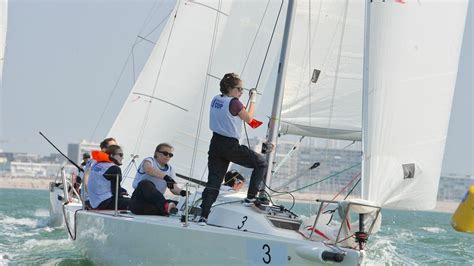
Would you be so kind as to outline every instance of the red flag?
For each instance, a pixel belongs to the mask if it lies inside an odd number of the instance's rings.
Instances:
[[[262,122],[255,119],[252,119],[250,123],[248,123],[250,127],[256,129],[254,128],[258,128],[261,124],[262,126]]]

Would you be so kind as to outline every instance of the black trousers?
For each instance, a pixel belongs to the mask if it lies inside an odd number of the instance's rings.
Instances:
[[[208,169],[209,173],[207,183],[202,195],[203,201],[201,205],[202,212],[200,216],[207,218],[210,212],[210,208],[217,198],[219,193],[219,189],[229,165],[232,162],[248,168],[253,168],[247,195],[248,198],[252,198],[256,196],[259,190],[260,185],[267,168],[267,164],[264,157],[243,145],[240,145],[237,139],[227,137],[214,133],[212,137],[208,154]]]
[[[101,202],[96,209],[107,210],[114,210],[115,208],[115,196],[112,196],[112,197]],[[119,197],[118,200],[118,210],[127,210],[129,206],[130,200],[129,198],[121,197]]]
[[[129,208],[132,213],[142,215],[168,215],[167,208],[167,202],[162,193],[157,190],[153,182],[146,180],[142,180],[134,191],[132,195],[130,204]]]

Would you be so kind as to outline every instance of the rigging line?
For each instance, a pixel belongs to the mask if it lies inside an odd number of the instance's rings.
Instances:
[[[348,197],[350,195],[360,182],[361,180],[361,179],[360,177],[348,193],[344,198],[345,201]]]
[[[149,98],[157,100],[170,105],[180,109],[186,112],[190,111],[189,110],[165,100],[159,98],[154,96],[142,93],[136,92],[131,93],[134,94],[143,96],[148,97],[150,97]]]
[[[282,0],[280,6],[277,16],[272,32],[268,45],[266,51],[265,55],[260,71],[255,87],[256,88],[258,88],[258,86],[266,61],[269,51],[271,44],[273,40],[274,34],[279,20],[283,4],[284,0]]]
[[[255,88],[257,88],[265,65],[268,54],[274,35],[280,16],[281,13],[284,0],[282,0],[280,6],[275,22],[272,32],[266,51],[265,56],[263,60],[258,78],[256,83]],[[248,147],[250,147],[250,144],[246,125],[244,122],[244,129],[247,141]],[[266,184],[264,180],[262,180],[262,182],[266,188],[267,188],[273,192],[275,192]],[[256,164],[255,160],[253,160],[254,167],[255,169],[257,164]],[[248,106],[250,99],[250,97],[247,101],[247,106]],[[268,134],[269,129],[267,127],[267,136]]]
[[[345,2],[345,7],[343,13],[343,17],[342,21],[338,18],[338,24],[341,23],[341,36],[339,42],[339,50],[337,54],[338,55],[337,60],[335,67],[335,76],[332,88],[332,92],[331,101],[329,109],[328,122],[327,120],[326,135],[330,134],[329,133],[330,127],[333,118],[334,104],[336,91],[337,81],[338,81],[337,76],[339,71],[341,54],[342,47],[342,43],[344,38],[344,34],[346,23],[347,18],[348,6],[349,4],[347,0]],[[326,140],[324,150],[324,160],[328,161],[329,155],[329,141]],[[333,38],[333,42],[336,42],[336,35],[339,24],[334,32]],[[324,64],[327,64],[329,59],[330,53],[325,56]],[[331,44],[332,46],[332,41]]]
[[[136,76],[135,61],[135,57],[134,50],[135,46],[133,46],[132,49],[132,72],[133,84],[137,83],[136,82]]]
[[[188,0],[187,2],[195,4],[200,5],[209,9],[216,11],[216,12],[225,16],[227,16],[229,15],[225,13],[220,10],[221,2],[220,4],[221,1],[218,2],[220,3],[218,8],[218,9],[215,8],[205,4],[198,2],[199,1]]]
[[[222,79],[218,77],[209,73],[207,73],[208,76],[215,79],[219,81]]]
[[[138,38],[142,40],[150,43],[154,45],[156,45],[156,42],[153,42],[153,41],[139,35],[137,35],[137,39]]]
[[[178,1],[177,6],[175,10],[175,13],[166,42],[162,58],[158,68],[158,70],[151,95],[155,95],[155,94],[157,87],[158,82],[164,61],[166,57],[169,45],[173,32],[173,31],[177,17],[180,7],[180,2],[182,1]],[[139,136],[135,145],[134,149],[134,153],[138,153],[137,152],[138,147],[140,147],[144,133],[146,125],[148,121],[149,115],[151,110],[151,106],[153,101],[150,101],[147,108],[144,119],[143,119],[141,128],[139,132]]]
[[[208,76],[218,81],[222,80],[221,79],[221,78],[218,77],[209,73],[207,73]],[[250,89],[246,88],[241,88],[245,91],[250,91]],[[259,94],[260,96],[263,95],[262,93],[258,92],[256,92],[258,96]]]
[[[355,181],[355,178],[356,180],[359,176],[360,178],[361,172],[357,173],[359,174],[354,175],[352,179],[348,182],[348,184],[341,189],[332,199],[333,200],[334,200],[343,192]]]
[[[311,85],[312,81],[311,79],[312,75],[311,71],[312,65],[312,45],[311,32],[312,32],[311,28],[312,22],[311,17],[312,19],[312,12],[311,1],[312,0],[308,1],[308,38],[308,71],[309,76],[307,77],[308,81],[308,105],[309,113],[308,117],[309,123],[308,123],[311,128],[312,124],[312,106],[311,101],[312,103]],[[313,143],[312,138],[309,138],[308,143],[309,141],[309,147],[313,147]],[[308,173],[310,178],[314,176],[312,172],[311,171]],[[315,187],[315,191],[316,193],[316,189]]]
[[[331,99],[329,119],[327,129],[328,134],[329,132],[329,128],[331,124],[334,108],[334,100],[336,92],[337,82],[338,84],[338,79],[337,77],[339,72],[340,66],[341,57],[342,49],[342,45],[344,38],[345,29],[346,25],[348,8],[348,0],[346,0],[346,5],[345,5],[343,21],[342,22],[341,37],[339,41],[339,45],[337,61],[335,71],[335,76],[333,84],[332,97]]]
[[[168,21],[168,20],[170,16],[173,12],[174,9],[171,9],[169,13],[154,27],[151,31],[144,36],[143,35],[142,39],[146,39],[155,31],[165,22]]]
[[[159,9],[160,5],[160,4],[164,4],[164,1],[155,1],[153,5],[145,19],[141,27],[140,28],[139,32],[141,33],[144,29],[146,25],[150,22],[153,16],[153,12],[154,12]]]
[[[132,48],[129,53],[121,70],[118,78],[115,84],[114,85],[112,90],[102,111],[101,115],[100,115],[96,125],[94,128],[90,137],[91,140],[94,139],[96,131],[97,131],[98,127],[101,122],[106,111],[107,110],[110,103],[111,99],[115,92],[118,87],[118,85],[124,73],[131,56],[133,52],[133,48],[139,43],[142,41],[138,40],[135,40],[134,45],[133,43]],[[171,10],[159,24],[148,34],[144,37],[147,37],[154,31],[165,21],[167,21],[168,17],[169,17],[173,10]]]
[[[358,163],[356,164],[351,166],[347,168],[335,173],[325,177],[315,182],[297,189],[291,191],[285,192],[277,192],[283,194],[284,193],[291,193],[299,191],[316,184],[321,183],[321,182],[333,177],[334,177],[351,169],[355,167],[360,165],[362,163]],[[275,196],[279,196],[277,195],[272,195]]]
[[[91,140],[94,139],[95,134],[99,125],[101,122],[106,111],[107,110],[113,96],[123,75],[125,71],[128,61],[129,61],[132,54],[132,50],[131,50],[127,57],[119,75],[119,77],[117,80],[110,93],[106,103],[98,120],[94,128],[90,137]]]
[[[354,144],[355,144],[356,141],[354,139],[351,143],[342,148],[342,150],[345,150],[346,149]]]
[[[252,52],[253,48],[262,25],[267,12],[270,1],[271,0],[268,0],[265,8],[264,12],[260,21],[260,23],[256,32],[252,43],[248,53],[241,72],[241,74],[242,76],[244,72],[248,61]]]
[[[204,89],[201,102],[201,107],[199,115],[198,126],[196,132],[195,144],[194,142],[193,152],[190,170],[190,176],[192,176],[196,160],[196,155],[198,148],[203,116],[207,95],[208,88],[209,84],[209,77],[210,76],[206,75],[205,83],[204,85]],[[210,73],[213,61],[214,52],[217,39],[217,35],[219,26],[220,14],[221,14],[220,10],[222,6],[222,0],[220,0],[218,4],[218,9],[216,13],[216,18],[214,24],[214,28],[212,40],[211,44],[211,48],[208,60],[208,64],[207,73]]]

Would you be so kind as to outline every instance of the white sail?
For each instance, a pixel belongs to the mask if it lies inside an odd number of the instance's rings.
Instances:
[[[226,73],[231,72],[242,73],[247,86],[255,86],[259,72],[277,15],[280,4],[262,2],[201,1],[182,1],[176,7],[172,16],[165,27],[147,63],[108,134],[116,138],[123,147],[125,152],[139,155],[138,163],[147,156],[152,156],[156,145],[163,141],[173,145],[175,149],[173,165],[177,173],[203,180],[207,180],[207,152],[212,133],[208,127],[210,99],[219,93],[220,78]],[[260,83],[263,89],[275,60],[268,60],[268,68],[264,68]],[[277,54],[281,45],[273,45],[270,50],[270,54]],[[126,182],[129,186],[131,181],[129,177]],[[128,165],[129,159],[123,165]]]
[[[0,0],[0,102],[4,101],[3,100],[2,98],[3,84],[3,68],[5,55],[6,41],[7,27],[8,1],[6,0]],[[3,137],[3,123],[2,119],[3,115],[1,111],[2,108],[0,108],[0,144]],[[2,147],[0,145],[0,151],[2,151]]]
[[[368,111],[367,149],[365,153],[365,161],[363,185],[363,198],[388,206],[407,209],[429,209],[435,206],[439,180],[457,71],[468,1],[461,0],[451,1],[434,1],[427,1],[374,1],[371,5],[370,44],[369,48]]]
[[[348,1],[344,0],[326,1],[310,1],[306,0],[298,2],[293,33],[285,85],[285,91],[281,115],[282,127],[281,133],[326,138],[353,140],[361,140],[362,83],[364,36],[364,1]],[[320,71],[319,77],[316,83],[311,81],[315,69]]]
[[[1,87],[2,79],[3,67],[6,43],[7,23],[8,4],[7,0],[4,0],[0,1],[0,85]]]

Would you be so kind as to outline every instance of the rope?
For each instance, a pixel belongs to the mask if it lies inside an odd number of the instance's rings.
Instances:
[[[274,35],[280,16],[283,4],[283,0],[282,0],[280,6],[277,16],[277,18],[274,25],[270,39],[267,47],[263,62],[261,66],[261,67],[255,88],[258,88],[258,86],[266,61],[269,51],[271,43],[272,43]]]
[[[288,193],[292,193],[297,191],[302,190],[313,185],[320,183],[330,178],[334,177],[351,169],[355,167],[360,165],[360,163],[358,163],[345,169],[335,173],[315,182],[297,189],[291,191],[285,192]],[[276,194],[275,196],[277,196]]]
[[[177,4],[178,8],[176,10],[173,21],[171,26],[170,31],[167,37],[166,43],[161,61],[159,65],[158,70],[151,95],[155,95],[156,89],[157,89],[157,85],[161,72],[163,64],[167,54],[167,52],[173,31],[175,24],[180,5],[180,1],[179,0]],[[146,125],[148,121],[150,115],[151,105],[153,101],[151,100],[150,100],[143,120],[141,129],[139,130],[139,134],[134,148],[134,152],[135,154],[142,141]]]
[[[139,38],[136,38],[134,43],[123,65],[118,78],[115,83],[107,99],[107,101],[97,122],[94,128],[90,137],[90,139],[94,139],[97,130],[99,125],[100,125],[104,115],[110,104],[112,97],[115,93],[118,87],[118,85],[125,71],[127,65],[130,59],[133,55],[134,47],[138,44],[143,40]],[[158,25],[149,33],[144,37],[146,37],[150,35],[152,33],[160,26],[166,21],[167,21],[169,16],[170,16],[172,11],[169,11],[171,12],[167,14],[164,19],[160,21]],[[134,76],[135,78],[135,74],[134,72]]]
[[[260,31],[262,25],[270,2],[270,0],[268,0],[262,17],[256,33],[255,34],[252,44],[248,53],[247,54],[246,61],[245,59],[244,65],[242,69],[241,73],[242,77],[245,70],[247,63],[250,57],[250,55],[252,51],[258,35]]]
[[[82,210],[80,209],[79,209],[74,212],[74,234],[73,236],[66,216],[65,207],[68,203],[64,203],[62,207],[63,211],[63,215],[66,227],[69,235],[74,242],[76,240],[77,232],[77,224],[76,226],[77,218],[77,213]]]
[[[210,76],[206,75],[204,90],[202,94],[201,107],[199,115],[198,126],[196,130],[196,135],[193,150],[193,152],[189,175],[192,176],[196,159],[196,155],[198,148],[200,132],[201,132],[204,109],[206,101],[207,94],[209,82],[209,77]],[[218,5],[218,9],[216,13],[216,18],[214,24],[214,28],[211,46],[211,49],[209,54],[207,72],[205,73],[210,73],[213,61],[213,57],[216,43],[219,21],[221,12],[222,0],[220,0]]]

